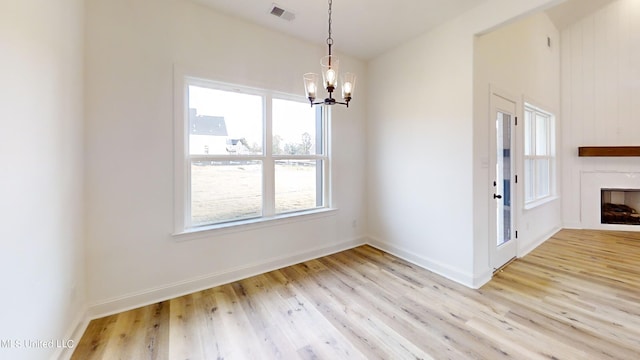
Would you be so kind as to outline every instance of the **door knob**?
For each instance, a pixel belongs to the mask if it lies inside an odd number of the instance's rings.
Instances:
[[[502,197],[502,195],[499,195],[493,194],[493,198],[496,199],[501,199]]]

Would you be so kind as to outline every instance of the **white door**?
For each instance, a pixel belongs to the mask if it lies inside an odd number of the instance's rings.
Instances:
[[[516,102],[492,90],[490,103],[491,115],[491,154],[490,181],[491,188],[489,193],[490,199],[490,257],[491,265],[495,271],[516,257],[517,250],[514,227],[514,219],[516,198],[515,183],[515,165],[514,158],[515,144]]]

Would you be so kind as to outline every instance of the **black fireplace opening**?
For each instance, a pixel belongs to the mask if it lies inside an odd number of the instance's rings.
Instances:
[[[640,213],[637,212],[640,210],[640,189],[601,189],[601,224],[608,224],[640,225]]]

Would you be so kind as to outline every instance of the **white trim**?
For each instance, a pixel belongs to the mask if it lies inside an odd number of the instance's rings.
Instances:
[[[580,203],[581,223],[583,228],[587,229],[640,232],[640,226],[636,225],[612,224],[603,224],[600,217],[601,203],[600,191],[604,188],[609,189],[622,189],[637,188],[640,184],[640,172],[634,171],[584,170],[580,172]]]
[[[549,114],[555,117],[557,116],[555,114],[560,113],[554,107],[550,106],[548,106],[542,102],[537,101],[536,99],[532,99],[531,97],[527,95],[523,95],[522,98],[523,104],[525,104],[525,106],[523,106],[523,112],[525,107],[527,104],[529,108],[533,108],[541,112]]]
[[[523,135],[523,152],[522,156],[523,170],[523,209],[528,210],[558,198],[558,157],[557,153],[558,143],[558,123],[556,114],[530,102],[525,98],[522,115]],[[533,133],[527,138],[526,115],[527,112],[531,112],[534,117],[539,113],[546,116],[548,123],[545,143],[547,147],[547,155],[535,155],[536,138],[537,134],[536,123],[535,119],[531,119],[533,129]],[[549,172],[547,180],[549,190],[549,194],[541,197],[537,196],[538,187],[540,186],[537,175],[537,170],[536,165],[538,160],[549,160]],[[527,182],[527,169],[525,165],[528,159],[533,161],[533,193],[534,198],[531,200],[526,200]],[[526,155],[524,145],[528,139],[534,149],[534,154]]]
[[[492,273],[489,268],[483,273],[476,276],[472,274],[428,258],[421,256],[402,248],[392,245],[370,236],[368,236],[368,245],[393,255],[406,261],[465,286],[474,289],[479,288],[491,280]]]
[[[548,240],[563,229],[561,227],[557,227],[542,236],[537,237],[532,243],[531,241],[528,245],[521,247],[523,248],[518,247],[518,258],[522,258],[529,254],[529,253]],[[521,241],[520,243],[517,245],[521,245]]]
[[[273,143],[273,98],[269,96],[264,96],[263,109],[263,145],[264,143],[263,154],[265,157],[262,170],[262,198],[263,202],[262,207],[262,217],[270,218],[275,215],[275,161],[271,150],[267,151],[268,149],[272,149]]]
[[[489,200],[488,207],[489,232],[488,237],[488,263],[490,269],[498,269],[517,255],[518,240],[515,235],[522,215],[517,211],[520,201],[519,183],[514,182],[519,173],[520,163],[518,129],[515,123],[522,106],[511,93],[490,84],[489,89],[488,125],[489,129],[489,159],[488,184],[494,184],[493,188],[489,187],[487,195],[489,197],[503,187],[497,180],[495,169],[498,165],[497,150],[497,139],[495,117],[497,111],[512,115],[514,122],[510,123],[511,137],[510,147],[511,151],[510,162],[511,173],[510,184],[510,230],[511,238],[497,247],[496,242],[499,236],[497,212],[499,208],[495,200]]]
[[[332,132],[332,111],[330,107],[326,107],[322,109],[321,117],[322,115],[322,132],[323,144],[322,153],[327,157],[323,162],[323,175],[326,180],[323,185],[323,203],[325,207],[330,208],[334,207],[335,201],[334,202],[333,184],[334,182],[332,170],[332,152],[333,144],[332,146],[333,137],[331,136]]]
[[[184,120],[187,116],[187,83],[185,80],[187,73],[180,66],[174,66],[174,95],[173,99],[174,109],[174,116],[173,120],[174,128],[174,155],[173,159],[174,167],[174,200],[173,204],[174,214],[174,232],[183,231],[192,215],[188,213],[189,207],[185,205],[190,201],[188,191],[185,191],[188,180],[189,163],[185,157],[188,151],[186,137],[188,132],[186,128],[186,123]]]
[[[569,229],[578,230],[582,230],[584,229],[581,223],[573,222],[563,223],[562,229]]]
[[[524,204],[524,210],[530,210],[543,205],[547,203],[549,203],[559,199],[559,196],[555,195],[551,195],[546,197]]]
[[[204,235],[192,235],[206,231],[216,231],[222,229],[229,231],[245,231],[247,226],[297,216],[304,216],[310,213],[319,213],[323,211],[331,211],[331,203],[330,185],[332,180],[330,170],[331,159],[328,151],[330,139],[327,132],[329,115],[327,111],[322,110],[322,145],[322,154],[296,155],[275,155],[271,154],[272,142],[272,113],[271,109],[273,100],[282,100],[306,103],[307,99],[301,96],[281,92],[274,90],[214,80],[212,76],[200,72],[187,70],[174,63],[174,205],[174,215],[173,236],[177,238],[200,238]],[[263,100],[262,118],[263,134],[263,153],[252,155],[189,155],[188,107],[188,89],[190,85],[198,86],[220,90],[260,96]],[[191,164],[193,160],[216,161],[233,161],[237,160],[260,161],[262,165],[262,199],[261,216],[247,219],[229,219],[229,222],[217,223],[205,226],[193,226],[191,213]],[[281,214],[276,212],[275,195],[275,162],[282,159],[300,159],[321,161],[323,166],[322,171],[322,207]],[[235,226],[240,227],[236,230],[227,230]]]
[[[371,236],[366,236],[344,241],[340,243],[271,259],[227,270],[129,294],[92,304],[81,312],[75,322],[69,338],[77,344],[87,327],[90,320],[95,319],[171,299],[188,294],[240,280],[292,265],[330,255],[364,245],[369,245],[464,286],[474,289],[478,289],[491,280],[492,276],[491,268],[482,273],[475,275],[419,255],[399,247],[391,245]],[[557,228],[520,251],[519,258],[523,257],[562,229]],[[64,354],[63,360],[71,356],[72,348]]]
[[[68,347],[58,347],[50,359],[65,360],[70,359],[75,349],[79,343],[87,328],[90,321],[87,308],[83,307],[76,315],[64,337],[62,340]]]
[[[336,215],[338,209],[326,208],[319,208],[300,212],[294,212],[281,214],[271,217],[263,217],[257,218],[218,224],[207,226],[191,228],[177,233],[172,234],[175,241],[185,241],[199,239],[207,237],[216,236],[238,232],[254,230],[262,228],[287,224],[295,222],[313,220]]]
[[[363,238],[350,239],[334,245],[319,247],[309,250],[270,259],[198,277],[120,296],[90,305],[88,313],[91,320],[167,300],[243,279],[296,264],[336,253],[366,244]]]

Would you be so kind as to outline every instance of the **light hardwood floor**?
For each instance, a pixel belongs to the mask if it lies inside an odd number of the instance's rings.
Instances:
[[[74,352],[73,359],[611,359],[640,359],[640,233],[563,230],[525,257],[512,263],[479,290],[472,290],[368,246],[361,247],[167,301],[92,321]]]

